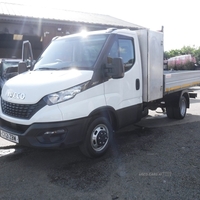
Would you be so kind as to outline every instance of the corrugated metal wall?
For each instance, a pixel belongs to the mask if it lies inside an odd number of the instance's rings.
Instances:
[[[52,39],[56,36],[63,36],[69,34],[75,33],[80,31],[81,29],[94,30],[102,29],[102,26],[99,27],[95,25],[93,28],[91,25],[88,27],[83,24],[76,24],[72,25],[62,24],[51,24],[43,23],[45,24],[40,23],[39,25],[34,24],[31,22],[27,22],[25,23],[21,21],[21,24],[19,21],[15,23],[7,21],[6,23],[4,22],[0,22],[0,58],[21,58],[22,45],[23,41],[28,40],[31,42],[33,50],[34,58],[35,59],[39,58],[38,57],[44,49],[48,46]]]

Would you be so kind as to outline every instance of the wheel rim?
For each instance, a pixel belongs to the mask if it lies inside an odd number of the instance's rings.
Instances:
[[[186,106],[187,108],[185,99],[181,99],[180,104],[180,110],[181,116],[184,116],[186,112]]]
[[[102,124],[97,125],[94,129],[93,129],[91,137],[91,144],[92,148],[96,151],[101,151],[106,147],[109,140],[109,131],[106,125]]]

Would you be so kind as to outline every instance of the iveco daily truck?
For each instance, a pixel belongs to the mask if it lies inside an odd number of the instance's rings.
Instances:
[[[55,38],[42,54],[35,64],[25,71],[27,63],[26,59],[31,51],[29,42],[24,42],[23,59],[25,61],[19,64],[19,74],[6,82],[3,87],[1,96],[0,117],[0,137],[25,146],[45,148],[58,148],[67,147],[75,145],[79,146],[83,153],[90,157],[96,157],[100,156],[106,152],[111,142],[115,130],[137,122],[148,113],[148,109],[155,109],[158,107],[166,108],[167,116],[173,119],[183,119],[190,104],[190,97],[196,96],[188,92],[189,87],[200,84],[200,71],[168,72],[164,73],[163,68],[163,33],[154,31],[147,29],[136,30],[120,29],[110,29],[106,30],[90,32],[71,35]]]

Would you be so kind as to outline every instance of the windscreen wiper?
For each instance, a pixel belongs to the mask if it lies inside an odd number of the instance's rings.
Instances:
[[[45,67],[41,68],[38,68],[33,71],[44,70],[58,70],[58,68],[54,68]]]

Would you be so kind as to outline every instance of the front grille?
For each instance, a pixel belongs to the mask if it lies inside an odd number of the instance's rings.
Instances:
[[[40,109],[46,105],[46,104],[43,99],[38,102],[39,103],[33,104],[20,104],[12,103],[5,101],[2,98],[1,100],[2,112],[7,115],[12,117],[24,119],[29,119]]]

